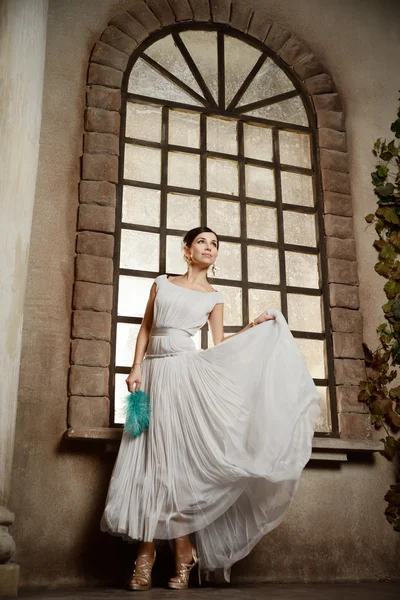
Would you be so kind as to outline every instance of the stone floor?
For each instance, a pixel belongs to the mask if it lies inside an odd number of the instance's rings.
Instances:
[[[400,600],[400,581],[397,582],[340,583],[292,584],[265,584],[243,585],[227,584],[214,587],[208,584],[203,587],[192,587],[187,590],[170,590],[165,588],[155,587],[149,591],[140,593],[140,598],[147,599],[162,600],[175,598],[177,593],[180,600],[191,598],[198,600],[212,599],[225,600],[259,600],[263,599],[274,600],[360,600]],[[32,590],[20,589],[18,598],[25,598],[49,600],[105,600],[131,597],[132,592],[120,588],[110,587],[102,587],[100,588],[85,588],[39,589]]]

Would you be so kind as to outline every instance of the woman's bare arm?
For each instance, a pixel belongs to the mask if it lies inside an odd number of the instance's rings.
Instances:
[[[211,331],[214,346],[250,328],[250,324],[245,327],[239,331],[229,336],[224,336],[223,322],[224,308],[224,303],[220,303],[215,305],[209,316],[209,319],[208,319]]]
[[[137,338],[133,363],[137,363],[141,364],[148,346],[153,323],[154,311],[154,301],[156,296],[157,284],[154,282],[151,288],[144,315]]]
[[[209,316],[209,322],[214,346],[224,341],[249,329],[253,326],[249,324],[247,325],[239,331],[233,334],[228,336],[224,336],[223,323],[223,316],[224,306],[223,302],[215,305]],[[276,317],[268,314],[266,310],[265,312],[260,315],[262,320],[258,321],[259,317],[257,317],[254,321],[256,325],[261,322],[267,320],[272,320]]]

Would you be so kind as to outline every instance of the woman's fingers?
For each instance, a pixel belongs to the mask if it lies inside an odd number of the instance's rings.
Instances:
[[[133,380],[128,377],[125,381],[127,385],[128,389],[129,392],[133,393],[138,389],[140,388],[141,382],[140,380]],[[136,384],[136,390],[134,386],[134,385]]]

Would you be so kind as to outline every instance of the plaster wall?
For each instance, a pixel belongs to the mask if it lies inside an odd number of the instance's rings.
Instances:
[[[48,25],[39,167],[30,251],[25,305],[11,508],[17,515],[11,531],[17,545],[15,560],[20,563],[22,585],[81,584],[113,580],[116,552],[123,544],[99,532],[99,522],[115,455],[100,451],[96,445],[67,445],[60,441],[66,426],[67,385],[75,241],[87,65],[91,50],[112,17],[131,5],[128,0],[50,0]],[[334,78],[344,104],[348,138],[356,240],[359,265],[361,311],[364,316],[364,340],[375,347],[375,327],[382,321],[383,282],[373,269],[377,254],[373,248],[374,230],[366,227],[364,216],[376,208],[369,175],[375,164],[370,150],[377,136],[390,136],[389,126],[397,111],[400,5],[394,0],[253,0],[253,5],[290,30],[316,54]],[[311,464],[305,469],[295,500],[285,521],[258,544],[249,556],[232,568],[232,581],[247,580],[309,581],[400,577],[398,559],[400,540],[385,520],[383,496],[393,479],[391,464],[377,454],[368,462],[355,454],[349,463],[328,465]]]

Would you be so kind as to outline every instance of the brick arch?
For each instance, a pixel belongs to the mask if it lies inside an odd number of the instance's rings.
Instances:
[[[313,53],[289,31],[243,0],[133,0],[131,9],[114,17],[95,45],[90,58],[88,71],[81,180],[79,190],[79,207],[76,248],[76,275],[74,283],[68,413],[68,437],[98,437],[104,439],[119,439],[121,428],[111,430],[108,390],[113,297],[113,268],[116,190],[118,179],[118,163],[122,80],[131,55],[150,36],[165,27],[184,22],[212,22],[226,25],[256,39],[272,51],[298,79],[314,111],[320,163],[324,228],[324,248],[320,256],[327,261],[328,285],[331,332],[327,332],[327,343],[333,343],[334,369],[340,435],[344,438],[370,439],[372,435],[367,407],[357,401],[358,383],[366,375],[362,345],[362,316],[359,310],[357,260],[353,229],[345,122],[341,99],[332,77]]]

